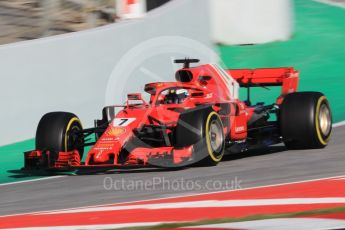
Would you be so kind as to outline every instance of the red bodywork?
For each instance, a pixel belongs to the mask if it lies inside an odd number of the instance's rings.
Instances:
[[[270,68],[248,69],[234,69],[226,70],[235,80],[239,82],[240,85],[245,86],[253,86],[257,85],[268,86],[282,86],[281,96],[277,98],[277,104],[281,104],[283,99],[286,94],[296,92],[298,84],[299,72],[295,70],[292,66],[288,68]]]
[[[193,155],[193,147],[175,148],[172,144],[163,146],[140,146],[132,148],[124,154],[124,148],[140,128],[146,126],[160,126],[164,125],[163,136],[169,136],[176,126],[181,112],[202,105],[211,105],[213,110],[219,113],[224,125],[224,133],[227,141],[245,141],[247,137],[247,124],[253,114],[255,107],[247,105],[238,99],[239,87],[270,86],[282,86],[281,95],[277,98],[276,103],[281,103],[285,95],[297,91],[298,72],[291,68],[276,68],[225,70],[214,64],[206,64],[195,67],[179,69],[176,73],[176,82],[160,82],[145,84],[145,91],[150,94],[150,101],[145,103],[140,94],[129,94],[127,102],[109,123],[104,133],[100,136],[87,154],[84,163],[82,163],[77,150],[69,152],[60,152],[53,164],[48,164],[50,168],[57,169],[74,168],[107,167],[113,168],[131,166],[141,167],[150,165],[157,159],[169,160],[171,164],[180,165],[189,160]],[[175,87],[177,89],[187,90],[188,97],[182,103],[164,103],[164,91]],[[25,159],[42,158],[42,150],[37,150],[25,153]],[[228,107],[228,112],[222,112],[224,107]],[[49,159],[49,150],[47,154]]]

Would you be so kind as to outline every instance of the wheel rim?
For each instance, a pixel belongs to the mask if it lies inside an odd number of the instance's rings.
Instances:
[[[326,104],[322,104],[320,109],[319,116],[319,126],[321,131],[323,135],[324,136],[328,136],[329,133],[331,128],[331,118],[330,111],[327,105]]]
[[[74,150],[74,147],[77,145],[79,148],[78,150],[81,154],[81,146],[78,146],[78,145],[82,144],[82,139],[79,134],[78,136],[75,132],[77,132],[81,130],[80,126],[78,124],[74,124],[70,129],[68,134],[67,135],[67,150]]]
[[[210,143],[212,150],[217,153],[221,152],[223,144],[223,139],[224,139],[223,135],[223,131],[221,125],[215,120],[211,122],[209,131],[208,136],[209,134]]]

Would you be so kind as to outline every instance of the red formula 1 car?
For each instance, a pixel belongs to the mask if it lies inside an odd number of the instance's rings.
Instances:
[[[176,82],[160,82],[145,84],[145,90],[150,96],[149,102],[144,101],[140,93],[128,94],[128,99],[125,105],[104,107],[102,120],[95,120],[95,127],[84,129],[76,114],[64,112],[53,112],[45,114],[40,120],[36,134],[36,150],[25,152],[25,169],[60,169],[64,170],[88,168],[100,168],[109,169],[150,166],[159,167],[173,167],[198,164],[207,165],[215,165],[222,160],[223,154],[247,150],[252,147],[272,145],[283,142],[288,149],[305,148],[322,148],[326,146],[330,137],[332,126],[331,111],[326,97],[320,92],[297,92],[298,72],[292,68],[274,68],[225,70],[214,64],[205,64],[190,68],[190,63],[198,62],[198,59],[181,59],[174,62],[183,64],[183,68],[176,71]],[[250,87],[259,87],[281,86],[281,93],[276,99],[274,104],[266,105],[262,103],[252,105],[250,99]],[[246,101],[239,100],[239,87],[247,87],[248,97]],[[82,159],[85,146],[92,146],[82,163]]]

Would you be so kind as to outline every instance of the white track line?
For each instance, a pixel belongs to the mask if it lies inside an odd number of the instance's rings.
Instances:
[[[46,177],[34,179],[26,180],[14,182],[4,183],[0,184],[0,186],[12,185],[17,184],[32,182],[46,180],[54,179],[63,177],[67,177],[65,176],[48,176],[50,177]]]
[[[313,0],[316,2],[325,4],[338,7],[343,8],[345,8],[345,1],[341,2],[339,0],[335,1],[337,0]]]
[[[55,212],[73,210],[85,208],[91,208],[102,207],[106,206],[132,204],[140,202],[158,201],[162,200],[194,196],[198,196],[227,192],[227,190],[223,190],[225,191],[216,191],[203,193],[199,193],[187,195],[180,195],[168,197],[159,198],[155,198],[140,200],[135,201],[123,202],[104,204],[99,205],[83,206],[74,208],[62,209],[58,209],[46,211],[27,212],[25,213],[12,214],[4,215],[0,216],[0,218],[5,217],[13,216],[26,215],[32,215],[43,214],[49,212]],[[326,178],[311,179],[299,181],[289,182],[274,184],[260,186],[256,186],[248,188],[244,188],[231,191],[240,191],[247,190],[277,186],[294,184],[324,180],[339,178],[341,178],[345,176],[345,175],[337,175],[339,176],[325,177]]]
[[[136,210],[141,209],[156,210],[171,209],[202,208],[218,208],[241,207],[268,206],[283,205],[291,205],[314,204],[345,204],[345,197],[324,197],[322,198],[290,198],[268,199],[256,199],[234,200],[205,200],[185,202],[163,203],[148,204],[134,205],[112,206],[79,209],[64,211],[50,212],[44,213],[44,215],[55,214],[68,214],[75,213],[98,212],[118,211],[127,210]]]
[[[345,125],[345,121],[343,121],[335,123],[331,126],[333,127],[337,127],[344,126]]]
[[[282,230],[301,229],[305,230],[326,229],[345,229],[345,220],[330,219],[322,218],[306,218],[300,217],[298,218],[279,218],[247,221],[217,224],[202,225],[198,226],[189,227],[190,230],[197,229],[203,229],[201,228],[210,229],[241,229],[262,230],[271,230],[278,229]]]
[[[186,227],[192,230],[196,228],[197,229],[204,229],[202,228],[211,229],[237,229],[268,230],[278,229],[282,230],[299,229],[309,230],[322,229],[341,229],[345,228],[345,220],[341,220],[321,218],[306,218],[300,217],[298,218],[279,218],[258,220],[235,222],[216,224],[200,225],[198,226]],[[109,229],[141,227],[149,226],[151,227],[157,225],[162,224],[162,222],[140,222],[138,223],[108,224],[92,225],[63,226],[41,227],[33,227],[15,228],[18,230],[78,230],[83,229],[87,230],[96,229],[96,230],[103,229]],[[166,222],[163,224],[170,223],[183,223],[181,222]]]

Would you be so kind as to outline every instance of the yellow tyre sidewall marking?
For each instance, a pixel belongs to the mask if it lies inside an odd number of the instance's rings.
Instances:
[[[224,147],[222,152],[218,157],[218,159],[213,153],[213,151],[211,147],[211,143],[209,135],[208,136],[209,130],[209,125],[211,118],[213,115],[217,116],[221,124],[222,129],[223,127],[223,125],[221,120],[219,116],[216,112],[211,112],[208,116],[206,122],[206,131],[205,135],[207,147],[208,153],[212,160],[216,162],[222,161],[221,160],[224,153]],[[223,141],[222,145],[224,146],[224,138]]]
[[[319,115],[322,102],[323,102],[327,99],[325,98],[327,97],[323,96],[319,98],[317,104],[315,116],[315,121],[317,136],[320,143],[324,145],[328,145],[327,144],[331,135],[331,132],[328,136],[326,140],[325,141],[321,133],[321,130],[319,122]]]
[[[69,147],[67,145],[68,141],[68,135],[66,135],[70,129],[72,124],[74,123],[72,122],[78,122],[80,125],[81,127],[81,123],[80,120],[76,117],[74,117],[68,122],[65,134],[64,142],[65,144],[65,152],[69,151],[68,150],[67,148]]]

